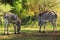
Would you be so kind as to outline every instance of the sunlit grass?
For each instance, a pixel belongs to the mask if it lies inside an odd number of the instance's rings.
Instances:
[[[54,38],[51,36],[34,36],[36,37],[32,36],[25,36],[28,34],[14,34],[13,35],[14,29],[13,27],[9,27],[9,29],[10,35],[0,35],[0,40],[41,40],[39,39],[44,40],[51,40],[55,39],[60,40],[60,38]],[[27,28],[21,26],[21,32],[26,33],[31,33],[36,32],[34,33],[38,32],[39,28],[40,27],[34,28],[27,27]],[[52,31],[52,27],[49,25],[47,26],[46,27],[46,31]],[[4,32],[4,28],[2,28],[4,27],[0,28],[0,34]],[[60,31],[60,27],[57,27],[57,31]],[[42,31],[44,29],[42,26]]]
[[[39,26],[37,27],[31,27],[33,28],[29,27],[25,27],[21,26],[21,32],[31,33],[36,32],[40,31],[39,30]],[[53,31],[53,27],[49,25],[47,25],[46,28],[45,32],[46,31]],[[9,32],[12,33],[14,32],[14,27],[9,27]],[[0,34],[4,32],[4,27],[1,27],[0,30]],[[55,31],[60,31],[60,27],[58,26],[57,25],[57,30]],[[42,30],[43,32],[44,28],[43,26],[41,30]]]
[[[41,40],[39,39],[44,40],[53,40],[53,39],[52,35],[51,37],[49,36],[45,36],[39,37],[41,36],[34,36],[36,37],[32,36],[25,36],[28,34],[14,34],[14,27],[10,25],[9,28],[9,34],[11,35],[2,35],[4,32],[4,27],[0,27],[0,40]],[[38,33],[39,29],[39,27],[37,23],[36,22],[36,26],[35,23],[33,26],[33,24],[25,26],[21,26],[21,33],[27,33],[29,34],[32,33],[30,34],[34,33]],[[49,32],[53,31],[53,28],[51,24],[49,23],[50,24],[47,23],[46,27],[46,31],[50,31]],[[58,24],[57,28],[57,32],[58,30],[60,33],[60,26]],[[44,30],[43,26],[42,28],[42,32]],[[60,38],[56,38],[57,40],[59,40]],[[55,38],[54,38],[54,39],[55,39]]]
[[[51,36],[52,37],[48,36],[49,37],[45,36],[41,36],[43,37],[37,36],[39,37],[34,36],[36,37],[32,36],[26,37],[26,34],[25,35],[21,34],[23,35],[20,34],[16,35],[18,34],[14,34],[14,28],[11,24],[9,27],[9,34],[11,35],[2,35],[4,32],[4,26],[2,26],[4,25],[0,26],[0,40],[53,40],[53,37]],[[33,33],[37,33],[39,30],[38,22],[32,22],[32,24],[28,25],[21,26],[21,33],[28,33],[28,34],[31,33],[32,34]],[[51,24],[49,23],[47,23],[46,27],[46,31],[50,31],[49,32],[53,31],[53,28]],[[56,31],[60,32],[60,19],[58,15],[57,23],[58,25],[57,26],[57,30]],[[60,36],[59,38],[56,38],[56,40],[60,40]],[[42,27],[42,32],[44,29],[44,27]]]

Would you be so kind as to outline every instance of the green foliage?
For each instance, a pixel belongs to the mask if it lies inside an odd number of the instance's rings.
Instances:
[[[14,7],[13,11],[21,18],[25,18],[27,16],[26,12],[27,14],[27,10],[26,7],[28,6],[25,6],[25,1],[23,0],[19,0],[14,2]]]
[[[1,3],[7,4],[8,3],[12,6],[13,6],[13,2],[17,1],[15,0],[1,0]]]
[[[21,2],[20,4],[17,0],[15,3],[14,1],[14,10],[16,13],[20,13],[21,8],[22,10]]]
[[[6,4],[0,4],[0,12],[8,12],[14,8],[12,7],[8,4],[4,5]]]
[[[22,0],[22,7],[25,9],[27,9],[27,0]]]
[[[0,0],[0,14],[3,14],[3,12],[8,12],[11,11],[14,12],[15,14],[18,15],[19,18],[21,18],[21,19],[23,22],[21,22],[26,24],[26,23],[28,24],[29,23],[29,20],[31,22],[31,21],[34,21],[38,14],[46,10],[51,11],[51,10],[59,11],[60,12],[58,9],[60,9],[60,6],[59,6],[59,0],[57,1],[57,0]],[[34,20],[32,20],[33,18]],[[2,12],[2,13],[1,13]],[[30,18],[29,17],[30,17]]]

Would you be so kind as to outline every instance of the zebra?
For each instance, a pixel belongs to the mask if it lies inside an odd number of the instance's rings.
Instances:
[[[41,32],[41,27],[44,26],[44,33],[45,31],[45,27],[47,22],[51,22],[51,23],[53,27],[53,30],[55,33],[56,29],[55,30],[56,26],[57,14],[53,11],[49,11],[51,12],[44,12],[38,15],[38,24],[40,27],[39,28],[39,32]]]
[[[4,15],[4,33],[5,35],[7,31],[7,34],[9,34],[8,29],[8,25],[9,27],[10,23],[12,23],[14,27],[14,33],[17,34],[15,33],[20,33],[21,25],[21,20],[16,16],[18,15],[13,14],[15,13],[10,12]]]

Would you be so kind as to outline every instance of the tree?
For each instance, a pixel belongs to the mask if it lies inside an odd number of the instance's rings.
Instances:
[[[13,6],[13,3],[17,0],[1,0],[1,2],[7,4],[8,3]]]

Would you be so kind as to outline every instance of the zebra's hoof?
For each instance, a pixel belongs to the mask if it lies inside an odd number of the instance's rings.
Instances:
[[[40,31],[39,31],[40,33],[42,32]]]
[[[13,33],[16,34],[18,33]]]
[[[42,32],[45,33],[45,31]]]

